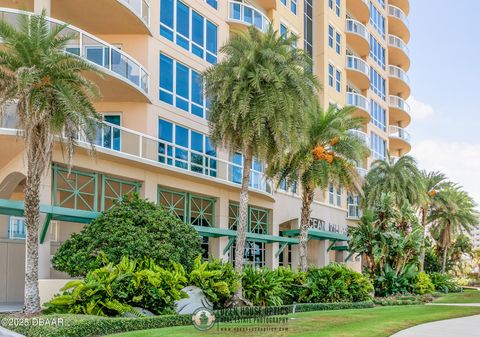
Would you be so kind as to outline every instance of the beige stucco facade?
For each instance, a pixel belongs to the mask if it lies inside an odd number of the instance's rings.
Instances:
[[[184,221],[226,229],[231,228],[239,195],[239,186],[236,175],[241,166],[234,154],[219,148],[213,154],[207,150],[208,121],[193,113],[195,92],[190,82],[187,111],[161,98],[160,92],[171,94],[177,103],[182,101],[173,77],[173,94],[163,87],[160,78],[165,71],[160,65],[160,55],[188,68],[188,74],[200,73],[211,65],[206,58],[193,53],[193,38],[188,38],[189,50],[161,35],[161,1],[133,0],[86,1],[64,0],[0,0],[2,19],[13,22],[21,10],[39,13],[43,8],[54,19],[71,24],[80,37],[80,43],[73,43],[70,51],[98,64],[104,77],[86,74],[98,84],[103,94],[102,100],[96,103],[97,110],[106,116],[118,116],[101,134],[95,154],[90,153],[87,145],[80,142],[73,160],[74,176],[64,175],[65,159],[59,146],[55,149],[53,167],[42,180],[41,204],[88,211],[101,211],[108,208],[115,196],[106,194],[124,193],[125,186],[137,190],[141,196],[164,206],[167,198],[184,198],[187,209],[174,209]],[[406,101],[411,90],[404,74],[410,65],[406,47],[409,37],[406,16],[409,10],[408,0],[385,1],[371,0],[384,18],[384,37],[370,23],[370,2],[366,0],[333,0],[331,9],[329,0],[285,0],[276,0],[236,1],[218,0],[216,10],[209,0],[183,0],[190,19],[195,15],[216,26],[216,47],[220,48],[231,35],[248,27],[248,13],[280,30],[282,25],[299,37],[297,48],[303,48],[305,38],[313,47],[314,71],[322,83],[320,100],[325,108],[332,104],[343,106],[355,103],[358,115],[368,117],[360,134],[368,143],[372,132],[382,139],[391,156],[402,156],[410,150],[409,140],[403,129],[411,121]],[[260,234],[282,236],[282,231],[298,229],[301,208],[300,189],[275,190],[274,185],[266,180],[260,165],[254,169],[250,199],[252,224]],[[23,292],[24,248],[19,221],[14,216],[0,215],[0,302],[20,302]],[[0,199],[22,201],[22,188],[25,171],[22,140],[17,137],[14,123],[3,123],[0,134]],[[348,225],[354,225],[357,215],[355,201],[342,189],[334,187],[333,191],[317,191],[311,217],[326,231],[344,232]],[[40,274],[43,299],[48,297],[69,277],[51,268],[50,257],[72,233],[80,231],[84,224],[57,220],[51,222],[40,248]],[[253,263],[274,268],[280,265],[298,266],[297,245],[283,246],[278,242],[259,242],[252,245],[249,259]],[[309,263],[322,266],[332,261],[346,262],[353,268],[360,270],[360,259],[345,251],[330,249],[335,246],[343,247],[346,243],[312,239],[309,243]],[[228,237],[210,237],[204,242],[210,256],[227,260],[231,258]],[[159,137],[159,119],[171,126],[175,137],[186,130],[189,138],[187,146]],[[380,66],[370,55],[370,34],[384,47],[384,67]],[[385,80],[383,99],[370,88],[371,67]],[[385,113],[383,124],[371,122],[370,100],[375,100]],[[190,201],[204,200],[207,216],[198,221]],[[341,73],[339,87],[329,85],[329,64]],[[329,46],[329,26],[340,35],[340,48]],[[305,34],[305,20],[308,15],[313,21],[313,35]],[[363,172],[370,167],[372,156],[357,164]],[[234,6],[244,13],[240,18],[234,18]],[[202,138],[202,149],[192,141]],[[314,2],[312,10],[305,11],[305,5]],[[361,95],[360,99],[349,101],[348,96]],[[109,183],[116,192],[105,192]],[[361,60],[348,63],[348,56]],[[179,27],[173,27],[173,36],[177,36]],[[205,56],[208,48],[206,43],[202,48]],[[355,20],[355,25],[349,25],[348,20]],[[70,188],[75,180],[77,188]],[[181,0],[172,0],[175,6]],[[389,36],[395,33],[399,40]],[[88,54],[100,51],[100,55]],[[16,239],[12,233],[21,235]]]

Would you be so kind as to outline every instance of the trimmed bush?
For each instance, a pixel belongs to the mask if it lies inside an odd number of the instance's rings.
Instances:
[[[377,297],[373,300],[376,305],[386,306],[403,305],[416,305],[428,303],[432,302],[434,300],[434,296],[430,294],[423,295],[394,295],[387,297]]]
[[[415,293],[421,295],[427,294],[431,294],[435,291],[435,287],[427,273],[423,272],[420,272],[417,276],[417,278],[414,287]]]
[[[88,273],[84,280],[76,280],[68,282],[62,289],[63,294],[55,296],[50,302],[46,303],[47,313],[64,313],[106,316],[113,316],[128,313],[138,316],[142,315],[132,307],[146,308],[156,314],[169,314],[174,313],[174,301],[188,296],[181,290],[186,286],[187,280],[183,267],[179,264],[172,262],[172,267],[168,270],[157,266],[153,260],[148,260],[137,262],[124,257],[120,263],[116,265],[109,263],[105,266]]]
[[[354,271],[344,265],[336,263],[332,263],[327,266],[319,269],[313,267],[308,270],[307,274],[306,285],[300,297],[300,302],[308,302],[319,303],[326,302],[330,303],[335,302],[359,302],[371,300],[374,289],[370,281],[362,274]]]
[[[80,233],[75,233],[59,247],[52,260],[55,269],[67,273],[72,277],[84,276],[90,271],[102,267],[103,263],[98,257],[99,252],[103,251],[110,262],[119,263],[124,256],[137,260],[152,259],[160,266],[165,267],[169,266],[172,261],[182,264],[187,271],[191,270],[194,259],[202,253],[200,236],[192,226],[183,222],[170,212],[162,207],[134,195],[132,196],[125,196],[123,200],[84,227]]]
[[[193,269],[188,276],[188,285],[193,285],[201,288],[205,295],[213,304],[215,309],[224,307],[226,302],[231,298],[240,285],[240,276],[236,273],[232,264],[227,262],[223,262],[215,259],[211,261],[202,263],[200,255],[194,262]]]

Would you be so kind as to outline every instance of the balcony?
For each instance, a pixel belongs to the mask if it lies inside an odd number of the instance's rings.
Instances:
[[[388,5],[388,16],[389,20],[388,25],[389,34],[392,34],[401,38],[406,43],[408,43],[410,39],[409,25],[407,16],[401,9],[397,7],[392,5]]]
[[[400,67],[407,72],[410,67],[410,63],[409,50],[407,46],[403,41],[403,40],[398,37],[394,35],[389,35],[388,40],[388,47],[389,62],[396,65]]]
[[[409,0],[389,0],[389,4],[395,6],[399,8],[407,15],[408,15],[410,11],[410,7]]]
[[[401,127],[397,126],[389,125],[389,133],[390,153],[399,153],[403,154],[408,153],[411,149],[411,139],[410,134]]]
[[[51,16],[81,28],[95,34],[143,34],[152,35],[149,28],[150,14],[150,0],[109,0],[105,1],[91,0],[51,0]]]
[[[371,118],[369,110],[370,112],[369,102],[366,97],[360,94],[351,92],[347,92],[347,104],[348,106],[352,106],[356,108],[353,112],[352,115],[356,117],[360,117],[365,119],[365,123],[369,123]]]
[[[85,76],[95,82],[98,86],[102,94],[103,100],[111,101],[149,102],[148,94],[149,76],[148,72],[133,58],[121,50],[94,36],[76,27],[70,25],[62,31],[64,35],[71,34],[73,37],[67,44],[65,51],[81,58],[93,65],[103,72],[105,76],[101,79],[98,75],[91,73],[86,73]],[[31,16],[33,13],[20,11],[4,8],[0,8],[0,19],[10,23],[16,26],[19,24],[19,18],[23,15]],[[51,18],[47,18],[53,27],[60,25],[64,25],[65,23]]]
[[[347,72],[347,78],[359,88],[362,90],[370,89],[370,79],[369,75],[370,69],[368,65],[365,61],[360,58],[353,56],[347,56],[346,68]]]
[[[256,8],[250,5],[243,3],[233,1],[229,1],[228,17],[228,21],[230,25],[233,30],[239,30],[244,31],[249,27],[253,25],[258,29],[263,32],[267,31],[271,23],[266,15]]]
[[[348,131],[351,133],[349,134],[351,134],[362,140],[367,147],[370,147],[370,138],[367,133],[364,132],[356,129],[352,129]]]
[[[356,20],[351,19],[347,19],[346,27],[347,43],[352,48],[362,57],[368,56],[370,51],[369,36],[367,28],[360,22]]]
[[[390,65],[388,66],[389,74],[389,93],[392,95],[400,96],[401,98],[406,99],[410,96],[411,91],[410,86],[410,81],[408,76],[404,70],[396,66]]]
[[[367,0],[347,0],[347,10],[351,13],[362,22],[366,23],[369,22],[370,15],[370,11],[369,4]]]
[[[391,95],[389,97],[389,119],[391,124],[401,123],[402,125],[406,125],[410,124],[411,120],[410,107],[407,102],[400,97]]]

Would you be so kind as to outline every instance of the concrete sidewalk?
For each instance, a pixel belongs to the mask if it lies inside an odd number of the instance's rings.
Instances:
[[[466,317],[446,320],[423,324],[401,331],[391,336],[392,337],[469,337],[480,337],[480,315]]]

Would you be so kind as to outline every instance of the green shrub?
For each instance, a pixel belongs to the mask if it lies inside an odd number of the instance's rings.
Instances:
[[[377,305],[387,306],[400,305],[416,305],[428,303],[432,302],[434,299],[433,295],[429,294],[423,295],[394,295],[386,297],[375,297],[373,301]]]
[[[128,312],[140,315],[133,307],[139,307],[147,309],[157,314],[174,313],[174,301],[187,296],[182,290],[186,285],[187,279],[182,265],[173,262],[170,271],[157,266],[153,260],[146,260],[138,263],[125,257],[116,265],[109,263],[105,266],[88,273],[84,280],[76,280],[68,282],[62,289],[63,294],[55,296],[51,301],[46,304],[47,313],[66,313],[105,316],[112,316]]]
[[[417,279],[414,288],[415,293],[418,294],[422,295],[427,294],[431,294],[435,291],[435,287],[427,273],[423,272],[421,272],[417,275]]]
[[[402,272],[398,272],[387,264],[384,269],[380,274],[374,275],[374,279],[375,295],[383,297],[392,295],[397,294],[410,293],[414,291],[415,284],[418,273],[418,269],[416,263],[409,263]]]
[[[240,276],[235,271],[232,264],[227,262],[222,262],[216,259],[211,261],[202,263],[200,256],[195,259],[193,269],[188,276],[188,284],[201,288],[205,295],[213,304],[215,309],[224,307],[226,302],[232,297],[233,293],[237,290],[240,285]]]
[[[242,278],[243,294],[254,306],[279,306],[283,304],[282,298],[285,296],[286,290],[283,286],[282,279],[278,276],[276,272],[266,268],[256,268],[248,265],[244,270]]]
[[[303,292],[306,286],[306,273],[299,271],[295,271],[290,268],[280,267],[273,271],[281,281],[283,289],[284,287],[284,292],[280,295],[282,300],[283,304],[291,304],[295,302],[299,302],[301,293]]]
[[[431,273],[429,276],[436,290],[436,291],[446,293],[453,292],[457,292],[461,291],[461,288],[456,284],[454,279],[451,275],[439,273],[435,272],[436,273]]]
[[[373,291],[373,287],[369,280],[360,273],[354,271],[342,264],[332,263],[327,266],[320,269],[313,267],[308,270],[307,275],[306,285],[300,297],[300,302],[326,303],[339,302],[358,302],[371,300]]]
[[[59,247],[52,260],[55,269],[67,273],[71,276],[85,276],[88,272],[103,266],[102,262],[98,257],[98,252],[103,251],[110,262],[119,263],[124,256],[137,260],[152,258],[158,265],[166,267],[173,261],[182,264],[188,272],[192,268],[194,259],[202,253],[200,236],[192,226],[183,222],[170,212],[151,202],[141,199],[136,195],[127,197],[84,227],[80,233],[75,233]]]

